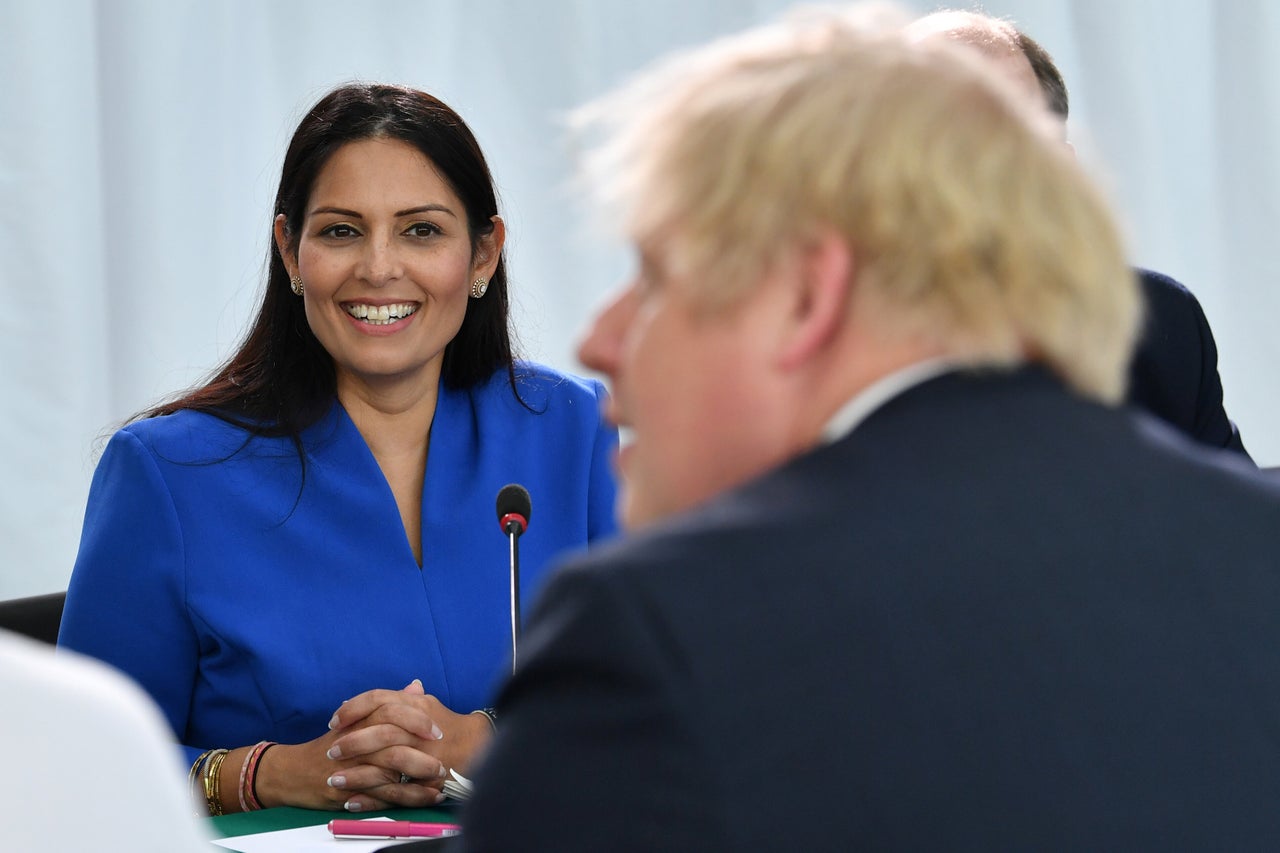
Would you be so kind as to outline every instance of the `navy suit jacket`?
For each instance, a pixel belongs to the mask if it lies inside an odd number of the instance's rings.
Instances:
[[[1225,413],[1214,338],[1202,308],[1194,295],[1181,284],[1169,277],[1149,270],[1136,269],[1146,305],[1146,319],[1131,364],[1128,401],[1166,421],[1198,441],[1247,455],[1237,428]]]
[[[498,733],[463,817],[468,850],[642,851],[779,850],[1278,849],[1280,838],[1280,483],[1269,482],[1231,455],[1203,451],[1152,418],[1083,401],[1039,369],[939,376],[886,403],[849,435],[687,515],[605,547],[556,575],[528,625],[520,670],[500,696]]]

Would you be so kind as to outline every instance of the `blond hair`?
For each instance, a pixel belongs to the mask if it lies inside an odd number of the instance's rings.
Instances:
[[[906,19],[881,7],[843,10],[811,10],[673,58],[576,114],[578,128],[606,133],[587,164],[587,173],[605,203],[620,212],[626,235],[640,245],[660,241],[674,276],[692,283],[708,311],[730,306],[816,234],[834,230],[852,247],[859,290],[886,309],[896,331],[926,337],[960,360],[1009,364],[1028,358],[1043,362],[1085,394],[1113,402],[1121,396],[1140,309],[1137,291],[1109,206],[1056,139],[1057,124],[971,53],[944,42],[913,43],[902,30]]]

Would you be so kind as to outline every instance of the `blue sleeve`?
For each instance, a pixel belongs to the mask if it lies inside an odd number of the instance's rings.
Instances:
[[[614,471],[614,458],[619,442],[618,429],[604,418],[603,411],[608,399],[608,392],[602,383],[592,380],[590,384],[596,394],[599,417],[596,434],[592,449],[588,503],[588,537],[591,542],[611,537],[617,530],[616,500],[617,486]]]
[[[154,457],[136,436],[122,430],[111,439],[99,463],[91,485],[78,555],[70,581],[58,645],[101,659],[124,672],[141,685],[159,705],[179,741],[185,732],[198,662],[198,642],[186,608],[183,536],[175,506]]]

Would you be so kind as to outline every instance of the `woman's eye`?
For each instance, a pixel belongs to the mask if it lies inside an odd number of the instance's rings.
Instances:
[[[322,236],[346,239],[357,235],[356,230],[348,225],[339,223],[330,226],[324,229],[320,232]]]
[[[440,229],[434,224],[425,222],[412,224],[405,232],[415,237],[430,237],[441,233]]]

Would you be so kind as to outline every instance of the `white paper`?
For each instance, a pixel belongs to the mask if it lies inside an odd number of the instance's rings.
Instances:
[[[218,839],[212,843],[240,853],[373,853],[387,846],[423,840],[419,838],[336,838],[329,833],[327,821],[318,825]],[[369,818],[373,821],[392,821],[389,817]]]

